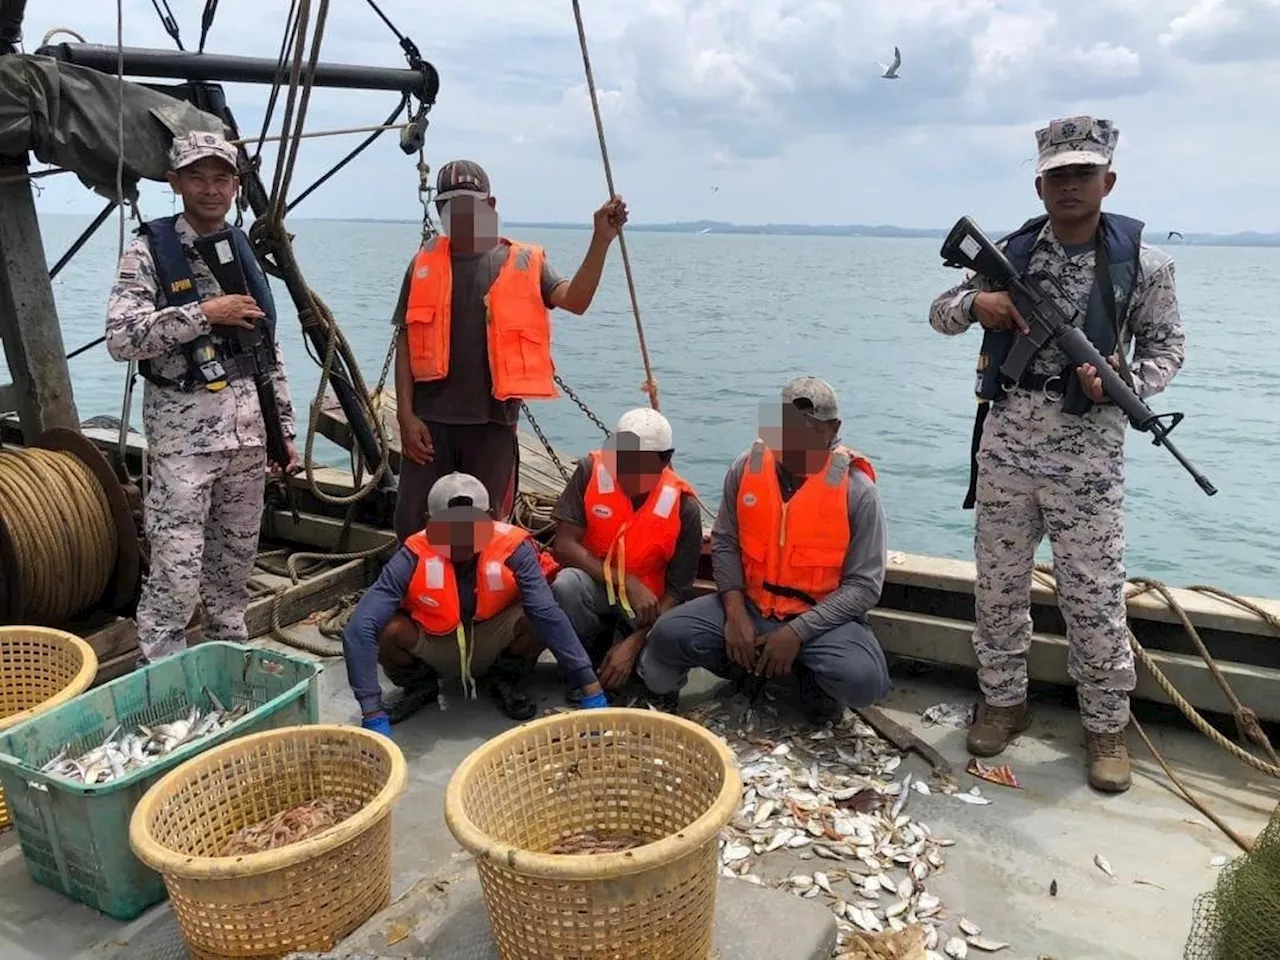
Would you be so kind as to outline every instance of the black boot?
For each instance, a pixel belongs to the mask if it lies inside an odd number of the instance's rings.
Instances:
[[[818,726],[839,720],[843,713],[840,703],[820,688],[812,671],[797,661],[793,669],[799,682],[801,709],[809,723]]]
[[[406,719],[431,704],[437,701],[439,692],[438,678],[436,672],[424,662],[415,660],[412,664],[403,666],[383,664],[383,669],[390,681],[401,689],[383,700],[390,724],[394,725]]]
[[[485,681],[491,695],[501,711],[509,718],[518,722],[528,721],[536,714],[536,705],[520,688],[523,682],[533,671],[537,659],[520,657],[509,653],[503,653],[486,674]]]
[[[674,714],[678,711],[679,695],[679,690],[663,694],[656,693],[649,689],[642,679],[637,675],[635,679],[638,690],[635,699],[627,705],[637,709],[653,709],[667,713]]]

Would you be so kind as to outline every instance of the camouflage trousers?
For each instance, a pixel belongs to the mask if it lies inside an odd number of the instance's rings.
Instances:
[[[1030,598],[1036,549],[1046,532],[1051,542],[1059,599],[1069,643],[1068,672],[1077,683],[1083,726],[1100,733],[1122,731],[1129,722],[1129,694],[1136,685],[1134,658],[1127,637],[1124,553],[1123,477],[1094,471],[1049,477],[987,459],[979,466],[975,508],[976,610],[973,643],[979,665],[978,680],[984,697],[992,706],[1013,706],[1026,699],[1028,683],[1026,660],[1032,637]]]
[[[204,608],[203,632],[205,639],[242,642],[246,639],[245,615],[250,599],[249,579],[256,559],[265,487],[266,459],[264,447],[156,458],[152,461],[150,486],[144,507],[144,523],[150,546],[150,572],[143,587],[136,614],[140,649],[148,661],[186,649],[185,630],[199,602]]]

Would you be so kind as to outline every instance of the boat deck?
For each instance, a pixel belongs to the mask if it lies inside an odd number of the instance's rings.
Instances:
[[[961,915],[982,927],[984,936],[1011,944],[999,957],[1136,960],[1180,956],[1190,925],[1193,898],[1216,882],[1215,855],[1236,856],[1234,845],[1169,790],[1164,776],[1134,736],[1135,782],[1128,794],[1105,798],[1085,786],[1078,719],[1074,711],[1049,701],[1038,704],[1035,726],[1002,756],[1021,778],[1021,790],[982,783],[991,805],[971,806],[939,794],[911,796],[908,812],[940,836],[954,837],[943,870],[929,881],[929,890],[942,899],[955,923]],[[455,897],[474,879],[474,870],[449,833],[443,819],[443,794],[451,773],[466,755],[509,724],[487,700],[464,702],[456,685],[445,685],[444,710],[429,709],[395,728],[395,739],[409,762],[409,784],[395,811],[393,906],[368,922],[347,944],[369,954],[463,960],[480,954],[431,951],[432,936]],[[160,904],[131,924],[121,924],[29,881],[13,831],[0,835],[0,955],[9,960],[181,960],[186,956],[167,904]],[[1228,822],[1247,837],[1259,832],[1276,802],[1275,787],[1192,731],[1147,721],[1150,735],[1181,775]],[[962,789],[979,782],[962,771],[966,758],[961,730],[923,726],[919,713],[932,704],[973,699],[971,688],[953,681],[900,674],[884,711],[938,749],[955,765]],[[323,722],[356,722],[358,713],[348,690],[342,660],[328,660],[321,676]],[[562,694],[550,666],[543,667],[536,688],[543,708],[558,706]],[[697,704],[716,685],[709,675],[695,674],[681,708]],[[771,872],[814,872],[814,861],[777,864]],[[927,778],[929,769],[912,755],[899,768]],[[1118,879],[1109,879],[1092,862],[1099,853],[1111,863]]]

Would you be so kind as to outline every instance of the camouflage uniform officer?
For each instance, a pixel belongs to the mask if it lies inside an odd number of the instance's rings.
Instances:
[[[148,661],[185,649],[185,630],[199,602],[203,601],[205,638],[242,642],[246,637],[245,614],[250,597],[248,583],[256,557],[266,474],[266,428],[254,382],[228,347],[235,332],[262,324],[275,359],[272,381],[289,460],[296,459],[294,416],[282,357],[274,333],[274,307],[267,282],[242,233],[233,233],[251,295],[225,295],[193,245],[197,237],[227,229],[225,218],[238,191],[237,149],[218,134],[197,132],[173,140],[167,182],[183,200],[183,214],[146,223],[124,250],[108,305],[106,329],[108,351],[115,360],[137,360],[146,380],[142,415],[150,462],[150,487],[144,506],[144,521],[150,548],[150,572],[143,586],[136,614],[141,652]],[[200,352],[192,345],[213,343],[224,366],[225,386],[210,389],[201,379]]]
[[[1030,591],[1035,552],[1044,534],[1049,535],[1069,645],[1068,671],[1077,683],[1092,786],[1117,793],[1130,785],[1125,735],[1136,671],[1126,632],[1123,494],[1126,415],[1103,395],[1097,371],[1087,365],[1073,370],[1056,344],[1039,351],[1023,381],[1005,390],[997,372],[1016,335],[1027,328],[1006,293],[990,290],[981,279],[971,278],[936,298],[931,307],[930,324],[941,333],[956,336],[977,322],[985,329],[976,385],[980,405],[975,434],[975,478],[966,507],[976,502],[976,627],[973,638],[983,699],[967,740],[971,753],[994,756],[1030,724],[1025,658],[1031,642]],[[1035,184],[1048,216],[1034,218],[999,244],[1017,269],[1047,272],[1060,284],[1062,309],[1081,318],[1084,333],[1144,399],[1164,389],[1183,364],[1184,341],[1170,256],[1141,242],[1141,222],[1100,211],[1116,180],[1110,165],[1119,132],[1108,120],[1076,117],[1056,120],[1036,133],[1039,152]]]

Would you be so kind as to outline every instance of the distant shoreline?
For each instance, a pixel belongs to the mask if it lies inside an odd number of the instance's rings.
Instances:
[[[629,223],[626,230],[633,233],[700,234],[728,234],[737,235],[928,239],[944,239],[951,228],[921,229],[882,225],[736,224],[714,221],[664,223]],[[1184,232],[1180,238],[1168,238],[1169,230],[1149,230],[1144,234],[1148,242],[1158,246],[1187,246],[1280,247],[1280,232],[1264,233],[1249,231],[1225,235]],[[584,223],[537,221],[509,221],[506,225],[517,228],[572,230],[589,230],[591,225]],[[992,230],[984,225],[984,229],[991,238],[1001,237],[1012,229]],[[417,221],[387,220],[346,220],[340,222],[374,222],[407,223]]]
[[[699,221],[655,223],[629,223],[627,232],[695,235],[704,234],[770,236],[842,237],[884,239],[944,239],[951,228],[910,228],[891,225],[840,224],[836,225],[788,224],[737,224],[719,221]],[[1159,246],[1280,247],[1280,232],[1247,231],[1228,234],[1182,232],[1181,239],[1168,237],[1170,230],[1149,228],[1144,232],[1147,242]],[[589,230],[591,224],[547,221],[507,221],[506,226],[524,229]],[[350,223],[417,224],[421,221],[393,218],[294,217],[293,219]],[[983,230],[992,238],[999,238],[1014,228],[995,229],[983,223]],[[42,211],[41,216],[77,216],[81,215]]]

